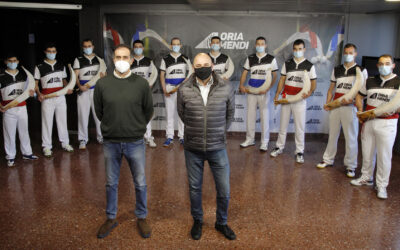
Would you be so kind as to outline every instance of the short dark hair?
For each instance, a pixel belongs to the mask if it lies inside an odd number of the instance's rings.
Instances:
[[[16,57],[18,60],[18,57],[16,53],[12,51],[11,51],[7,53],[5,57],[5,60],[7,60],[11,58]]]
[[[264,40],[266,43],[266,38],[262,36],[260,36],[256,38],[256,42],[259,40]]]
[[[221,41],[221,38],[218,36],[214,36],[210,38],[212,39],[210,41],[214,40],[215,39],[219,39],[217,40]]]
[[[124,44],[121,44],[117,45],[114,49],[114,55],[116,50],[117,51],[119,49],[124,48],[128,49],[130,53],[130,57],[133,57],[132,50],[130,47]]]
[[[171,40],[171,45],[172,43],[172,41],[175,40],[179,40],[181,44],[181,39],[177,37],[173,37]]]
[[[304,49],[305,47],[305,43],[302,39],[299,39],[295,40],[293,44],[293,49],[294,47],[294,46],[298,45],[303,44]]]
[[[384,54],[380,56],[378,60],[379,62],[379,59],[384,58],[390,58],[392,63],[394,63],[393,57],[389,54]]]
[[[56,48],[56,44],[53,42],[47,42],[44,47],[44,50],[47,50],[49,48]]]
[[[136,40],[134,41],[132,46],[133,46],[138,43],[142,44],[144,47],[144,42],[141,40]]]
[[[357,51],[357,46],[351,43],[347,43],[344,47],[344,49],[350,48],[354,48],[355,51]]]
[[[82,42],[82,46],[83,44],[83,43],[87,42],[91,42],[93,46],[94,44],[94,43],[92,39],[88,38],[84,39]]]

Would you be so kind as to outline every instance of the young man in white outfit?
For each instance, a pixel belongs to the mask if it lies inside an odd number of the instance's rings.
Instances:
[[[47,99],[43,98],[46,94],[50,94],[62,89],[67,84],[66,79],[67,76],[65,66],[56,60],[57,51],[55,45],[50,43],[45,48],[44,52],[46,56],[43,63],[40,64],[35,67],[35,72],[34,76],[36,81],[36,91],[39,101],[41,101],[42,125],[42,140],[43,154],[47,157],[52,157],[52,140],[53,118],[55,114],[59,139],[63,149],[68,152],[73,152],[73,148],[69,143],[69,138],[67,126],[67,109],[65,96],[60,96]],[[71,94],[73,90],[69,90],[67,94]],[[39,80],[41,84],[41,91],[39,88]]]
[[[211,57],[213,64],[213,71],[224,79],[229,80],[232,75],[234,71],[234,64],[230,57],[227,55],[220,52],[221,48],[221,38],[217,36],[215,36],[211,38],[210,47],[211,49],[208,55]]]
[[[257,106],[258,106],[260,114],[261,132],[261,141],[260,150],[264,152],[268,150],[269,136],[270,138],[269,127],[269,113],[268,106],[270,98],[269,91],[275,82],[277,77],[277,72],[278,68],[276,60],[273,56],[265,52],[267,46],[265,37],[257,37],[255,45],[256,53],[251,55],[246,59],[240,81],[240,91],[243,93],[247,93],[247,127],[246,140],[239,146],[243,148],[255,145],[255,130]],[[269,88],[263,91],[259,91],[258,94],[249,93],[247,88],[244,85],[249,71],[250,73],[250,78],[248,82],[248,85],[254,88],[262,87],[266,79],[266,75],[271,69],[272,79],[271,84]]]
[[[93,116],[96,128],[97,139],[98,143],[103,144],[103,138],[101,133],[100,122],[95,114],[93,98],[94,90],[95,86],[90,87],[90,88],[85,85],[88,82],[97,74],[100,67],[100,62],[97,57],[95,53],[93,52],[94,48],[93,41],[90,39],[85,39],[82,43],[83,55],[75,59],[73,67],[77,78],[76,77],[77,83],[75,84],[79,87],[80,91],[77,97],[78,123],[78,131],[79,149],[86,149],[86,145],[89,140],[88,127],[90,112],[91,110]]]
[[[281,72],[281,77],[275,95],[274,101],[277,101],[282,91],[282,96],[291,95],[296,95],[302,90],[304,83],[304,71],[308,72],[311,83],[311,87],[309,93],[304,93],[302,97],[303,99],[297,102],[281,105],[280,128],[277,143],[276,141],[276,146],[271,153],[271,157],[276,157],[283,152],[286,140],[287,130],[291,114],[293,114],[293,118],[295,127],[295,141],[296,147],[295,154],[297,163],[304,163],[304,145],[305,129],[306,107],[306,99],[312,94],[316,87],[316,77],[315,66],[304,57],[305,52],[306,50],[304,40],[298,39],[293,44],[293,51],[294,57],[284,63]]]
[[[189,59],[184,55],[180,53],[181,46],[181,41],[178,37],[171,38],[171,52],[167,55],[161,60],[160,71],[160,80],[161,84],[165,97],[166,119],[167,124],[166,127],[166,140],[163,145],[165,147],[169,147],[173,143],[174,133],[174,123],[176,119],[178,122],[178,135],[180,144],[184,144],[184,125],[178,115],[177,110],[177,92],[168,93],[173,89],[178,86],[189,77],[192,73],[192,67]]]
[[[18,131],[20,142],[20,147],[22,154],[22,158],[28,160],[34,160],[38,158],[37,156],[33,155],[31,145],[28,127],[28,118],[26,106],[26,102],[24,101],[20,103],[15,107],[9,108],[4,108],[7,104],[11,102],[25,91],[28,85],[26,72],[18,69],[19,60],[15,54],[9,54],[4,61],[8,68],[2,73],[0,73],[0,82],[1,104],[0,110],[3,114],[3,128],[4,144],[7,162],[7,166],[10,167],[15,166],[16,146],[16,132]],[[34,90],[30,90],[30,96],[34,96]]]
[[[356,117],[357,110],[354,104],[354,100],[343,100],[340,107],[331,110],[326,105],[324,109],[329,112],[329,136],[328,143],[321,162],[317,164],[318,168],[322,169],[333,165],[337,150],[337,144],[340,132],[342,126],[345,139],[345,148],[344,165],[347,171],[346,175],[351,178],[355,176],[355,170],[357,167],[358,145],[358,132],[359,128],[357,115]],[[331,84],[327,94],[327,99],[326,103],[329,103],[348,93],[354,85],[356,78],[356,68],[360,68],[361,71],[365,80],[368,78],[367,70],[356,64],[355,60],[357,55],[357,47],[353,44],[345,44],[344,51],[344,64],[335,67],[331,76]]]
[[[133,42],[134,60],[131,66],[131,71],[135,74],[140,76],[144,78],[148,81],[150,88],[152,88],[157,79],[158,73],[156,68],[153,62],[150,58],[144,56],[143,53],[144,43],[140,40],[136,40]],[[145,132],[144,138],[146,142],[150,147],[154,148],[157,146],[152,135],[152,131],[151,120],[147,125],[146,130],[146,134]]]
[[[367,120],[359,120],[363,123],[361,133],[362,155],[362,162],[361,177],[351,181],[351,184],[356,186],[367,185],[373,185],[373,176],[376,162],[377,160],[376,181],[377,197],[381,199],[387,199],[387,190],[391,169],[392,152],[397,130],[397,125],[400,109],[391,113],[387,113],[379,117],[372,116]],[[369,77],[364,87],[359,92],[356,98],[356,104],[359,112],[363,112],[363,99],[366,98],[366,110],[372,110],[391,101],[399,90],[400,84],[400,78],[392,72],[395,66],[392,56],[388,55],[382,55],[379,60],[377,65],[379,69],[379,75],[373,77]]]

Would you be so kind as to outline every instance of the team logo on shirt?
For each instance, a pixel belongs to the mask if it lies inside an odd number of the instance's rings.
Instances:
[[[170,74],[184,74],[183,70],[181,69],[174,69],[170,72],[168,73]]]
[[[245,41],[242,32],[220,32],[222,33],[215,32],[211,32],[208,36],[201,41],[195,48],[198,49],[210,49],[211,38],[214,36],[219,36],[221,39],[221,48],[223,49],[238,50],[247,50],[249,46],[249,41]]]
[[[380,101],[389,102],[390,100],[389,96],[386,94],[379,93],[376,93],[372,94],[370,97],[369,95],[369,99],[376,99]]]
[[[97,71],[88,71],[82,76],[95,76],[97,73]]]
[[[288,81],[296,82],[300,83],[304,82],[303,81],[302,77],[296,76],[292,76],[288,78]]]
[[[56,83],[61,82],[61,79],[58,77],[53,77],[55,78],[50,78],[48,82],[47,80],[47,84]]]
[[[23,90],[19,89],[15,89],[11,91],[8,96],[21,95],[23,92]]]
[[[258,69],[254,70],[251,74],[256,75],[266,75],[266,71],[267,70]]]
[[[348,90],[352,88],[353,87],[352,83],[340,83],[337,87],[337,89],[343,88],[344,89],[348,89]]]

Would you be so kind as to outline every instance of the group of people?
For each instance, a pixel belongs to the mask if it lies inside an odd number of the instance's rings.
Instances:
[[[235,100],[235,91],[229,79],[234,71],[234,65],[229,56],[221,53],[221,39],[216,36],[211,38],[210,52],[197,54],[191,63],[188,57],[180,53],[181,40],[176,37],[171,39],[171,52],[161,59],[159,80],[165,96],[166,116],[166,139],[163,146],[168,147],[174,142],[174,122],[178,121],[178,138],[184,149],[189,185],[191,212],[194,222],[191,232],[193,239],[201,239],[203,214],[201,194],[204,162],[208,161],[216,183],[217,193],[217,208],[215,228],[231,241],[237,237],[227,223],[230,188],[229,182],[230,166],[226,148],[226,132],[234,118]],[[151,59],[143,55],[144,43],[139,40],[134,41],[133,48],[123,45],[116,46],[113,57],[115,69],[111,74],[102,76],[95,86],[89,87],[85,84],[98,72],[101,58],[95,55],[93,41],[87,39],[82,42],[83,55],[75,59],[73,67],[77,76],[79,129],[78,136],[80,149],[85,149],[88,141],[88,120],[91,109],[96,123],[97,141],[103,145],[106,171],[107,220],[100,228],[97,236],[104,239],[118,224],[116,220],[119,172],[123,155],[127,159],[134,179],[136,198],[136,213],[140,234],[147,239],[152,231],[146,221],[147,211],[147,187],[145,177],[145,145],[156,147],[151,131],[151,120],[154,113],[151,90],[158,76],[158,71]],[[395,64],[391,55],[381,55],[378,62],[379,75],[370,77],[365,69],[356,64],[357,46],[349,43],[344,46],[344,63],[334,68],[331,77],[331,84],[327,94],[327,104],[347,94],[356,82],[358,68],[362,73],[363,85],[355,98],[348,100],[342,99],[339,107],[333,108],[326,104],[323,108],[329,112],[329,137],[326,149],[317,167],[321,169],[333,166],[341,127],[345,137],[345,152],[344,163],[347,177],[354,178],[357,165],[359,123],[361,123],[362,163],[361,176],[351,181],[352,186],[373,185],[373,174],[377,158],[376,186],[378,198],[386,199],[391,166],[392,151],[397,129],[398,110],[378,117],[372,115],[365,119],[358,116],[359,112],[374,109],[391,101],[400,87],[400,79],[393,71]],[[279,104],[279,97],[287,98],[301,94],[301,100],[281,105],[279,139],[269,155],[276,157],[283,153],[289,121],[292,114],[295,128],[295,161],[300,164],[304,163],[306,100],[315,91],[317,78],[315,66],[305,58],[305,42],[299,39],[293,43],[293,58],[284,62],[274,97],[275,104]],[[257,106],[260,112],[261,134],[260,151],[267,151],[269,142],[269,92],[277,80],[278,65],[274,57],[266,52],[267,46],[265,37],[257,37],[255,45],[256,52],[246,59],[240,81],[239,91],[247,94],[247,125],[246,140],[239,146],[245,148],[255,145],[255,129]],[[36,91],[38,98],[42,103],[42,140],[43,154],[49,158],[52,154],[52,126],[55,113],[59,139],[64,150],[72,153],[73,149],[69,142],[66,119],[67,109],[64,96],[45,98],[47,94],[60,90],[67,84],[65,67],[55,59],[57,51],[54,44],[49,44],[44,50],[46,57],[43,62],[35,67]],[[30,146],[25,102],[7,110],[3,107],[17,97],[25,88],[27,76],[22,70],[18,70],[18,57],[12,53],[5,61],[7,68],[0,78],[5,150],[9,166],[13,166],[16,153],[15,144],[15,133],[18,128],[23,158],[31,160],[37,159]],[[302,92],[306,79],[310,81],[310,91]],[[266,79],[271,79],[268,87],[263,89]]]

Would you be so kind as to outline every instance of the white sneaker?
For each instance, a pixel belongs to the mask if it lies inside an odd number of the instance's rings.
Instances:
[[[51,157],[52,156],[52,152],[51,149],[47,148],[44,148],[43,151],[44,156],[47,157]]]
[[[349,168],[346,172],[347,177],[352,178],[355,176],[355,171],[350,169]]]
[[[255,142],[254,141],[246,140],[244,142],[239,145],[241,146],[239,147],[246,148],[250,146],[254,146],[255,144]]]
[[[69,152],[73,152],[74,150],[71,145],[67,144],[65,145],[62,146],[62,147],[65,151]]]
[[[98,138],[97,141],[99,144],[103,144],[104,141],[103,138]]]
[[[373,179],[371,178],[367,178],[363,176],[360,177],[360,178],[353,180],[350,182],[351,184],[356,186],[360,186],[364,185],[371,186],[373,185]]]
[[[388,197],[386,188],[381,187],[377,187],[377,197],[381,199],[387,199]]]
[[[79,145],[79,149],[82,150],[86,149],[86,141],[82,140],[81,140]]]
[[[149,140],[146,140],[148,145],[150,146],[148,147],[154,148],[158,145],[154,142],[154,139],[148,139]]]
[[[334,165],[330,164],[327,163],[323,161],[319,163],[315,166],[318,168],[322,169],[327,167],[331,167]]]
[[[297,153],[296,156],[296,162],[302,164],[304,163],[304,154],[302,153]]]
[[[277,147],[273,149],[270,155],[272,157],[277,157],[278,155],[283,153],[283,149],[281,149]]]
[[[260,146],[260,151],[266,152],[268,149],[268,144],[266,143],[262,143]]]
[[[7,161],[7,165],[8,167],[12,167],[15,166],[15,160],[13,159],[8,159]]]

